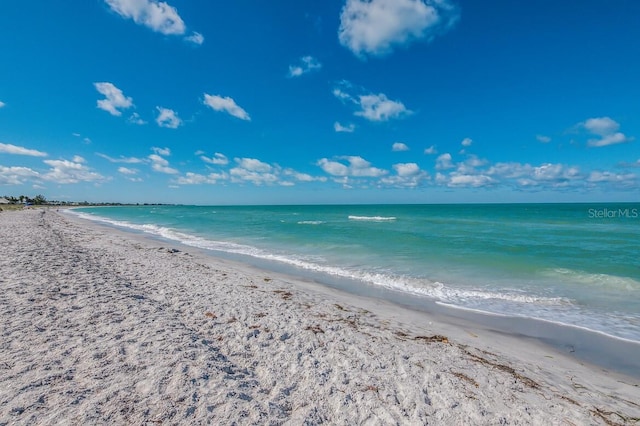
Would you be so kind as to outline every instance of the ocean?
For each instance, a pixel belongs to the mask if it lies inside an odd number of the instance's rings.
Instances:
[[[640,342],[640,204],[599,204],[371,205],[245,206],[144,206],[100,207],[74,209],[72,213],[95,221],[210,251],[213,255],[228,256],[252,264],[309,277],[320,283],[347,283],[364,294],[400,293],[418,305],[423,301],[449,308],[509,317],[531,318],[590,331],[629,341]]]

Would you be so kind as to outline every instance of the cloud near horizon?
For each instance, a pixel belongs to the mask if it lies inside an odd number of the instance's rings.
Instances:
[[[634,139],[629,137],[618,131],[620,127],[619,123],[609,117],[600,117],[598,118],[592,118],[588,119],[584,122],[579,124],[579,126],[584,128],[590,133],[599,137],[588,140],[587,145],[593,147],[601,147],[623,143],[630,142]]]

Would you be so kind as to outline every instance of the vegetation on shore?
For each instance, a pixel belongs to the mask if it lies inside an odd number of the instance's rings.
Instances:
[[[138,203],[101,202],[73,201],[65,201],[47,200],[44,195],[39,194],[32,198],[24,195],[17,196],[0,196],[0,200],[5,200],[9,203],[4,203],[0,202],[0,208],[6,208],[10,209],[15,208],[20,208],[24,206],[112,206],[135,205],[161,205],[158,203],[146,203],[142,204]]]

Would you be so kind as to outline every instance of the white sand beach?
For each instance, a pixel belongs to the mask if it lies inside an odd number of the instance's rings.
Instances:
[[[442,322],[440,317],[412,311],[381,301],[350,295],[299,279],[216,258],[190,249],[96,225],[52,210],[1,211],[0,217],[0,425],[31,424],[209,424],[468,425],[543,425],[640,424],[640,381],[589,365],[528,339]]]

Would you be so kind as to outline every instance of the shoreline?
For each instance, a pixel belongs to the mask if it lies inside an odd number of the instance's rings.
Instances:
[[[162,421],[178,422],[309,423],[494,424],[504,421],[517,424],[582,423],[596,424],[638,422],[640,391],[638,380],[588,365],[529,338],[519,337],[477,327],[471,321],[449,322],[444,316],[404,309],[389,302],[349,294],[294,277],[217,258],[190,247],[167,248],[167,243],[47,211],[0,212],[0,233],[7,249],[0,259],[3,292],[1,314],[5,329],[0,354],[6,361],[0,371],[0,423],[110,423]]]
[[[604,332],[569,324],[537,318],[492,313],[439,303],[426,297],[361,282],[354,279],[332,276],[321,272],[300,269],[295,266],[239,254],[201,248],[134,229],[121,227],[110,223],[71,213],[69,219],[89,222],[93,226],[104,227],[111,230],[180,247],[184,251],[197,252],[205,256],[224,260],[253,268],[258,273],[279,273],[291,280],[310,283],[313,289],[329,288],[344,294],[339,297],[360,297],[384,300],[390,302],[394,309],[408,309],[433,316],[443,323],[456,324],[461,327],[479,328],[489,332],[533,339],[579,362],[592,364],[594,368],[603,368],[616,374],[627,375],[637,380],[640,379],[640,358],[635,355],[640,352],[640,342],[608,334]]]

